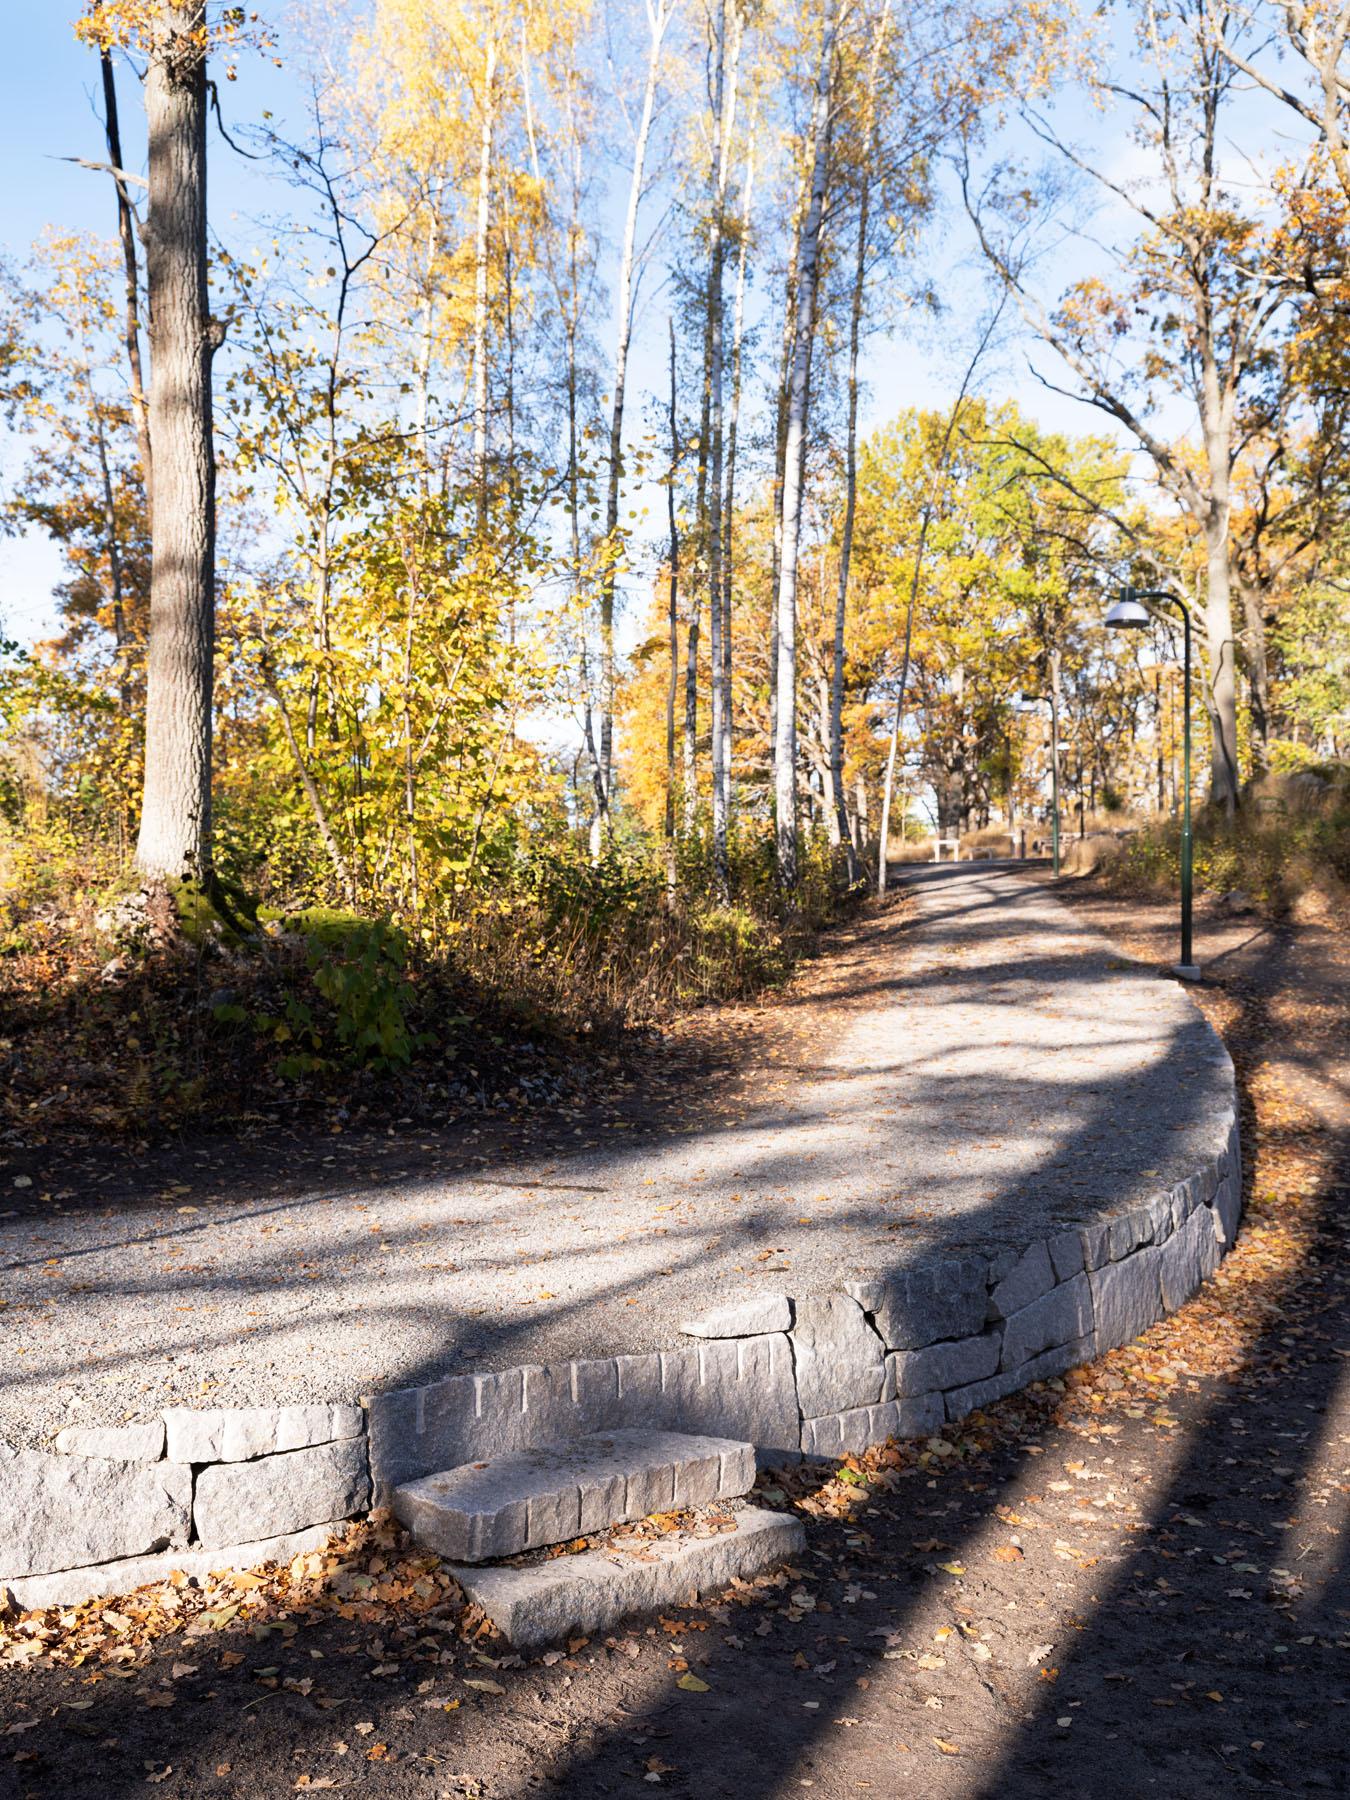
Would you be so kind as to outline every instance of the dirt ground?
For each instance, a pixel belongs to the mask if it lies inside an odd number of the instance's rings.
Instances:
[[[1201,916],[1197,946],[1207,977],[1197,997],[1230,1046],[1242,1083],[1248,1208],[1242,1237],[1213,1284],[1141,1342],[920,1443],[894,1447],[836,1470],[764,1479],[766,1502],[801,1510],[809,1549],[794,1569],[606,1637],[519,1659],[484,1632],[443,1578],[386,1527],[356,1532],[332,1557],[273,1575],[0,1623],[0,1795],[275,1795],[321,1788],[382,1796],[670,1794],[755,1800],[799,1795],[1104,1796],[1346,1792],[1350,1785],[1345,1649],[1350,1646],[1350,1588],[1344,1551],[1350,1463],[1350,1278],[1345,1222],[1350,1192],[1350,949],[1343,929]],[[686,1077],[737,1058],[740,1074],[721,1091],[729,1108],[796,1053],[793,1011],[813,988],[824,999],[839,959],[903,946],[903,922],[861,920],[776,1008],[708,1017],[676,1047]],[[1174,911],[1066,882],[1064,892],[1130,953],[1157,964],[1173,956]],[[659,1106],[636,1066],[608,1106]]]

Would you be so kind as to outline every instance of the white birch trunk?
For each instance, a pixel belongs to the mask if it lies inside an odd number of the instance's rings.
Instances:
[[[473,395],[474,432],[473,449],[473,473],[478,493],[478,510],[480,526],[486,522],[487,504],[488,409],[488,369],[487,365],[489,248],[491,220],[491,186],[495,121],[497,45],[494,37],[486,43],[475,232],[475,297],[473,339],[474,390]]]
[[[793,359],[788,387],[781,518],[781,549],[777,611],[776,726],[774,753],[777,871],[784,893],[793,895],[798,883],[798,837],[796,807],[796,609],[811,358],[821,261],[821,242],[829,156],[829,130],[838,0],[826,0],[820,60],[810,124],[815,145],[809,201],[798,255]]]

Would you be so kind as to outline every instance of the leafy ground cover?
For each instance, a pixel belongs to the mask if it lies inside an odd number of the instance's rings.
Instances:
[[[1343,931],[1204,918],[1201,943],[1211,971],[1199,998],[1234,1053],[1244,1094],[1248,1195],[1243,1235],[1213,1284],[1140,1341],[924,1441],[888,1446],[830,1469],[764,1476],[762,1501],[800,1511],[809,1533],[801,1563],[701,1605],[522,1659],[492,1637],[439,1567],[383,1520],[348,1531],[329,1552],[199,1589],[173,1583],[118,1602],[5,1620],[0,1631],[0,1745],[16,1795],[43,1797],[93,1783],[109,1796],[143,1792],[147,1784],[192,1796],[335,1789],[394,1795],[628,1794],[657,1787],[678,1795],[1034,1794],[1056,1785],[1081,1796],[1343,1791],[1349,1776],[1341,1672],[1350,1634],[1345,1548],[1350,1400],[1344,1379],[1350,1308],[1345,1199],[1350,1195],[1350,952]],[[1159,963],[1170,954],[1174,912],[1081,886],[1068,894],[1133,953]],[[790,1031],[782,1008],[765,1011],[769,1030]]]

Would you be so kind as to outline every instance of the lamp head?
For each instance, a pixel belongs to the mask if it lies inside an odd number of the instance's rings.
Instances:
[[[1104,615],[1103,624],[1107,629],[1122,630],[1146,629],[1153,622],[1147,609],[1136,597],[1135,590],[1128,586],[1119,590],[1116,601]]]

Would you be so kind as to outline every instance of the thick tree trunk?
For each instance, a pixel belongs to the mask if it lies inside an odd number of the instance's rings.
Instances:
[[[150,431],[156,457],[143,801],[136,860],[140,871],[156,879],[208,874],[211,860],[211,764],[214,631],[214,461],[212,431],[211,360],[217,337],[208,311],[206,191],[206,65],[203,4],[165,8],[165,35],[150,57],[144,86],[149,140],[148,276],[152,360]]]
[[[1206,699],[1211,721],[1211,803],[1222,806],[1230,816],[1236,808],[1238,788],[1235,645],[1231,604],[1228,511],[1225,480],[1223,495],[1214,494],[1205,523],[1207,578],[1205,612],[1207,659]]]
[[[779,882],[786,895],[793,895],[798,883],[798,838],[796,808],[796,610],[810,376],[830,142],[830,110],[837,23],[837,0],[827,0],[811,126],[815,147],[808,208],[803,225],[797,267],[795,323],[792,366],[788,389],[783,471],[781,548],[777,611],[777,700],[774,772],[776,859]]]

